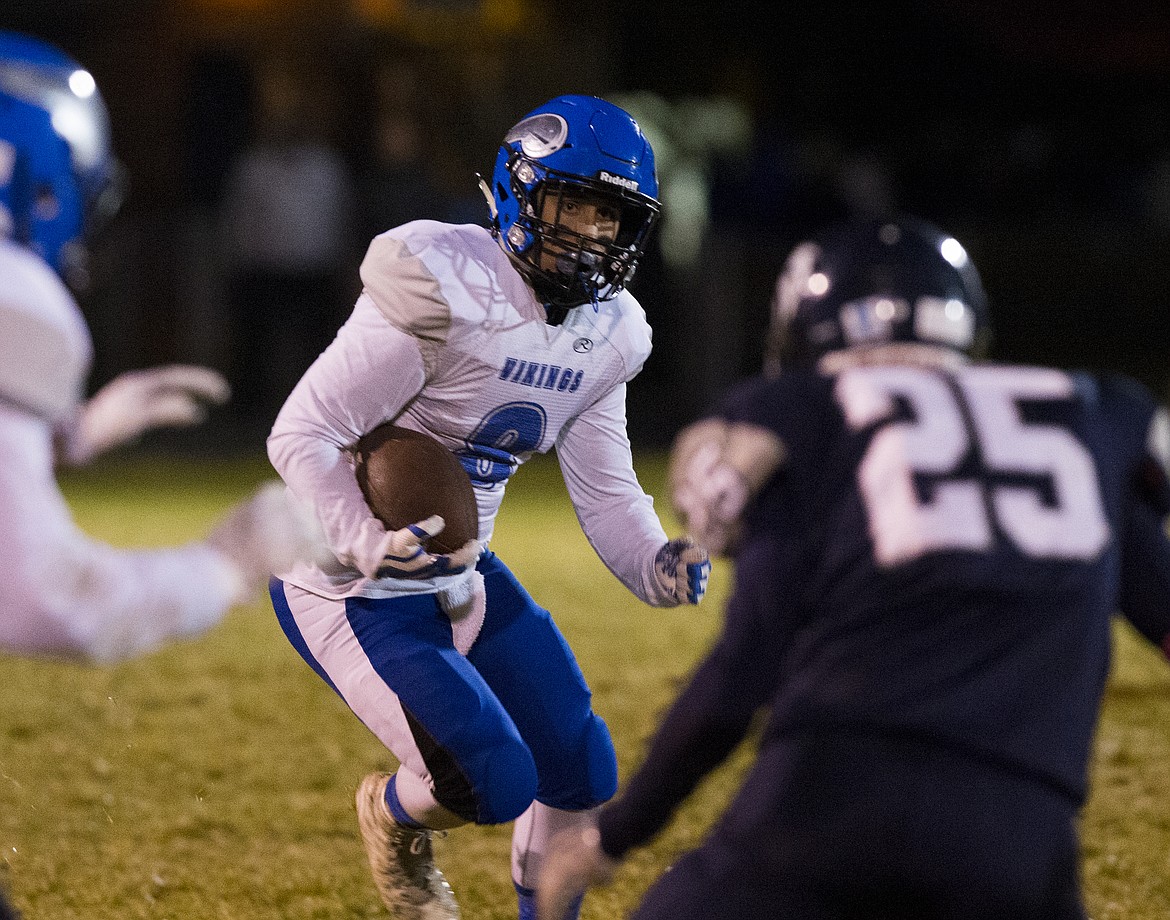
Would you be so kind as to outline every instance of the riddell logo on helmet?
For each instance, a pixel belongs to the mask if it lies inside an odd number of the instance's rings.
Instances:
[[[613,174],[603,170],[599,172],[598,177],[599,180],[607,183],[616,185],[631,191],[637,191],[639,183],[635,181],[622,176]]]

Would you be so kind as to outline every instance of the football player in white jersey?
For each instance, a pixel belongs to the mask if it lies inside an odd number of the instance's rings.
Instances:
[[[53,476],[56,462],[81,463],[156,426],[196,423],[209,403],[222,402],[228,395],[223,378],[206,367],[176,366],[131,372],[115,379],[88,401],[82,399],[91,360],[92,340],[76,301],[62,279],[79,280],[84,273],[85,232],[117,196],[105,106],[90,74],[57,48],[27,36],[0,31],[0,649],[21,654],[62,656],[107,663],[151,649],[171,638],[192,635],[217,624],[231,604],[253,598],[274,568],[284,567],[312,545],[311,517],[297,512],[278,483],[271,483],[229,514],[205,541],[167,549],[126,552],[90,539],[76,525]]]
[[[625,384],[639,372],[651,349],[651,331],[639,303],[626,289],[659,211],[653,151],[627,112],[595,97],[562,96],[534,110],[506,134],[489,184],[482,183],[491,211],[491,228],[416,220],[374,238],[360,272],[365,287],[347,323],[291,393],[269,437],[269,457],[297,497],[315,508],[336,561],[327,566],[299,565],[271,584],[274,607],[293,646],[401,762],[395,775],[368,775],[356,793],[359,823],[379,894],[398,920],[458,918],[457,903],[432,858],[431,833],[467,823],[515,823],[511,867],[522,920],[534,916],[533,883],[550,834],[579,822],[617,790],[616,760],[608,728],[591,710],[591,695],[572,653],[554,623],[488,546],[507,479],[531,454],[555,448],[572,503],[589,541],[609,569],[640,599],[657,607],[699,602],[706,588],[709,555],[689,538],[668,539],[634,471],[626,429]],[[479,539],[446,556],[428,552],[423,524],[390,533],[371,515],[353,474],[353,449],[361,435],[390,420],[436,437],[459,457],[474,483],[480,519]]]

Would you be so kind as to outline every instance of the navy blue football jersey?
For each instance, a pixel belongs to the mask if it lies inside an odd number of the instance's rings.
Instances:
[[[1133,592],[1159,593],[1146,576],[1124,585],[1121,576],[1131,568],[1167,572],[1166,540],[1159,524],[1168,507],[1165,475],[1150,446],[1157,406],[1137,383],[1033,367],[978,365],[952,370],[900,365],[866,365],[829,376],[803,369],[745,386],[730,396],[726,416],[772,429],[789,448],[788,460],[751,512],[748,532],[783,554],[788,595],[760,615],[777,619],[782,647],[770,732],[857,726],[925,736],[1040,776],[1082,799],[1089,745],[1109,664],[1110,617]],[[1160,643],[1170,628],[1170,593],[1144,598],[1132,617],[1146,635]],[[740,580],[764,577],[765,572],[740,569]]]
[[[1079,803],[1085,796],[1087,759],[1109,664],[1111,616],[1121,609],[1149,640],[1162,645],[1170,629],[1170,548],[1163,525],[1170,503],[1161,443],[1166,422],[1148,391],[1126,378],[1076,375],[1045,368],[979,364],[952,369],[875,363],[828,375],[811,368],[790,368],[774,378],[749,381],[732,392],[719,415],[775,432],[786,448],[785,459],[748,511],[723,633],[668,716],[642,768],[619,803],[602,815],[603,844],[614,856],[651,836],[702,775],[740,741],[759,706],[772,704],[764,739],[821,732],[880,733],[929,741],[1040,780]]]

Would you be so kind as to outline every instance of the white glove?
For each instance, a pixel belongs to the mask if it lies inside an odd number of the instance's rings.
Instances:
[[[714,553],[724,553],[733,545],[738,535],[741,514],[749,497],[748,484],[740,473],[722,462],[720,447],[711,442],[693,452],[685,469],[680,469],[672,483],[672,503],[680,519],[691,533]]]
[[[673,446],[668,476],[672,504],[687,530],[713,553],[721,554],[733,552],[741,530],[744,510],[784,461],[787,451],[775,433],[756,426],[738,423],[732,424],[714,418],[702,420],[689,426],[680,433]]]
[[[688,603],[693,605],[700,603],[706,591],[711,567],[708,551],[688,537],[682,537],[670,541],[661,547],[655,557],[655,574],[663,591],[677,604]]]
[[[540,871],[536,890],[537,920],[563,920],[569,908],[591,886],[610,884],[619,864],[600,849],[600,835],[595,824],[591,823],[582,827],[568,829],[554,836],[550,842]]]
[[[424,520],[395,531],[389,531],[382,549],[382,558],[375,573],[375,577],[391,577],[423,580],[438,576],[460,574],[477,560],[483,548],[478,540],[470,540],[454,552],[447,554],[433,554],[426,549],[426,542],[443,530],[446,521],[440,516],[434,515]]]
[[[252,599],[265,585],[272,574],[286,570],[299,560],[321,560],[328,558],[321,530],[312,514],[293,499],[281,482],[274,480],[261,485],[251,497],[235,506],[213,529],[204,543],[215,550],[232,566],[238,575],[238,587],[232,603],[243,603]]]
[[[194,425],[206,419],[208,405],[225,403],[230,397],[230,387],[221,374],[209,368],[191,365],[171,365],[123,373],[107,384],[83,405],[72,430],[64,435],[64,459],[71,464],[83,464],[109,449],[131,442],[150,429],[167,426],[178,427]]]

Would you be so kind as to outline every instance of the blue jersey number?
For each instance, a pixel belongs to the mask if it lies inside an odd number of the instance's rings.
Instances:
[[[474,483],[493,484],[507,480],[518,467],[520,455],[535,451],[543,441],[547,425],[547,417],[544,408],[535,403],[521,401],[506,404],[497,408],[482,420],[466,443],[466,449],[460,453],[460,461]]]

